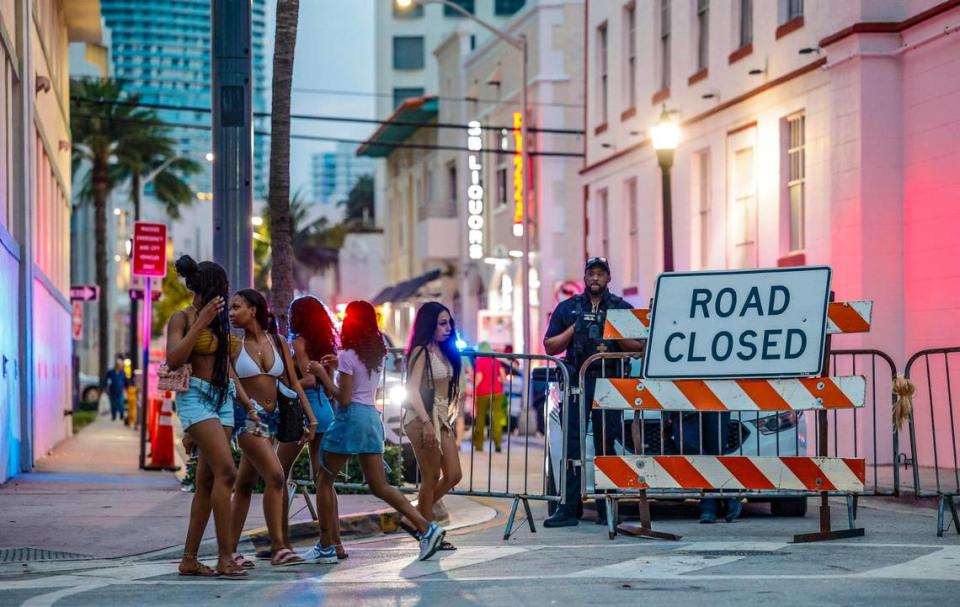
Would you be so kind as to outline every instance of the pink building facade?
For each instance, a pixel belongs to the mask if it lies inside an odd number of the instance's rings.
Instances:
[[[677,113],[683,130],[672,173],[674,251],[677,270],[830,264],[838,300],[870,299],[875,301],[873,331],[837,339],[834,347],[870,347],[889,352],[901,370],[910,354],[924,348],[960,345],[960,10],[958,0],[858,1],[638,0],[634,2],[587,2],[586,13],[586,162],[581,172],[589,254],[608,254],[613,265],[615,287],[639,305],[646,305],[663,264],[660,170],[647,134],[664,107]]]

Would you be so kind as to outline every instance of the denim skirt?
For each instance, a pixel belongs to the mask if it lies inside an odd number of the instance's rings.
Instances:
[[[324,434],[321,444],[321,450],[341,454],[382,454],[384,450],[384,431],[379,411],[374,406],[355,402],[347,406],[338,406],[335,412],[333,421]]]
[[[191,377],[189,383],[189,389],[185,392],[176,393],[175,402],[176,409],[184,431],[199,422],[211,419],[218,419],[223,427],[234,427],[234,401],[236,393],[236,388],[232,379],[228,380],[228,389],[224,400],[218,405],[212,398],[214,390],[210,383],[197,377]]]
[[[324,390],[320,388],[307,388],[305,391],[313,413],[317,421],[316,434],[325,434],[334,418],[334,411],[330,401]]]

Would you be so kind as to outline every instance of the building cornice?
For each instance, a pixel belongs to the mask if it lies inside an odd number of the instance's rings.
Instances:
[[[902,21],[870,22],[860,22],[843,29],[820,40],[819,45],[822,49],[855,34],[891,34],[900,33],[951,10],[960,7],[960,0],[947,0],[929,9]]]
[[[731,99],[686,120],[681,123],[681,127],[689,127],[710,117],[767,91],[820,68],[828,63],[825,57],[752,89],[743,94]],[[626,148],[596,162],[585,166],[578,173],[582,175],[648,145],[649,139]]]

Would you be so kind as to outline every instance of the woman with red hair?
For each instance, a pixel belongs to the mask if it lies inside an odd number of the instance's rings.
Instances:
[[[337,358],[330,354],[319,362],[311,361],[306,370],[316,375],[338,403],[333,422],[327,430],[321,443],[322,463],[317,499],[321,501],[320,516],[327,516],[327,524],[322,528],[321,548],[332,549],[333,539],[332,531],[337,524],[334,504],[329,502],[335,478],[351,455],[358,455],[363,475],[373,494],[393,507],[415,525],[420,535],[420,560],[427,560],[438,550],[445,536],[445,531],[435,523],[427,521],[398,490],[387,482],[384,469],[384,432],[380,415],[375,406],[375,395],[386,353],[384,339],[378,327],[375,310],[369,302],[354,301],[347,306],[341,334],[342,350]],[[334,382],[324,365],[336,361],[338,362],[339,381]]]

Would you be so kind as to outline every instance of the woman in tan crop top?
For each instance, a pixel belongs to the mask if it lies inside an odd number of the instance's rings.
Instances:
[[[427,302],[418,309],[407,351],[407,391],[410,399],[403,418],[404,431],[409,436],[420,470],[421,482],[418,500],[418,511],[428,520],[434,520],[433,509],[435,504],[462,479],[458,447],[453,426],[457,418],[461,365],[461,359],[456,346],[455,324],[449,309],[437,302]],[[454,550],[453,545],[444,541],[440,550]],[[424,402],[424,396],[433,393],[432,402]]]
[[[176,404],[178,415],[184,428],[184,443],[190,452],[195,446],[199,454],[196,473],[195,490],[183,556],[179,568],[180,575],[207,577],[217,576],[242,577],[247,573],[232,561],[231,536],[231,492],[236,476],[229,440],[234,424],[234,399],[252,411],[253,404],[231,378],[229,320],[225,311],[229,288],[225,269],[212,262],[197,262],[185,255],[176,261],[176,269],[194,296],[191,306],[174,314],[168,323],[166,364],[173,371],[188,363],[192,367],[189,391],[177,393]],[[215,570],[197,561],[197,552],[212,509],[218,544],[218,563]]]

